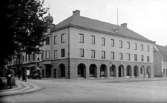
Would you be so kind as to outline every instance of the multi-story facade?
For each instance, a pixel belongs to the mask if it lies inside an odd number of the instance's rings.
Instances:
[[[153,64],[153,47],[155,43],[136,33],[132,31],[127,28],[127,24],[125,23],[120,26],[115,25],[103,22],[85,17],[80,16],[80,10],[74,11],[72,16],[68,18],[56,25],[54,30],[51,32],[50,39],[50,43],[49,47],[45,49],[44,55],[46,59],[43,60],[40,64],[43,71],[44,76],[49,77],[56,77],[75,78],[82,77],[86,78],[95,77],[99,78],[100,77],[152,77],[154,73]]]
[[[154,76],[153,59],[154,61],[153,52],[153,48],[156,43],[144,37],[127,28],[127,24],[125,23],[120,26],[92,19],[86,17],[80,16],[80,10],[75,10],[77,11],[73,11],[73,15],[56,25],[54,29],[50,31],[49,37],[45,44],[42,48],[42,53],[41,60],[39,63],[42,73],[44,77],[68,78],[79,78],[81,77],[86,78],[115,77],[152,77]]]

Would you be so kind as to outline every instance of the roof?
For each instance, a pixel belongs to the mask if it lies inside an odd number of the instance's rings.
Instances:
[[[97,20],[85,17],[78,15],[73,15],[63,21],[56,25],[54,30],[53,31],[59,30],[67,27],[73,27],[80,28],[84,29],[91,30],[98,32],[109,34],[117,36],[119,36],[132,39],[148,42],[154,43],[154,42],[135,32],[127,28],[126,28],[116,25],[110,23],[104,22]]]
[[[166,62],[167,60],[167,47],[163,46],[157,45],[157,47],[160,53],[164,59]]]

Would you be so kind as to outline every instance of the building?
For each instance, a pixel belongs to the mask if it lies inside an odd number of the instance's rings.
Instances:
[[[128,78],[130,77],[134,78],[136,77],[145,78],[154,76],[154,67],[153,63],[154,59],[153,55],[155,42],[152,41],[129,29],[128,30],[127,23],[120,24],[121,26],[108,23],[86,17],[80,16],[80,10],[73,11],[73,15],[69,17],[55,26],[52,30],[49,30],[48,38],[41,49],[42,54],[39,63],[42,73],[43,77],[68,78],[101,78],[108,77],[106,78],[115,77],[124,77]]]
[[[162,46],[158,45],[156,45],[156,48],[154,52],[154,59],[155,57],[154,62],[154,72],[156,77],[167,77],[167,47]]]

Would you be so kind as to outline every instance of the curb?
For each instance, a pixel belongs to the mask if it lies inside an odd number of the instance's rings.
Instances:
[[[17,83],[17,87],[9,90],[4,90],[0,91],[1,93],[0,92],[0,97],[8,96],[19,95],[31,93],[39,91],[45,88],[42,88],[36,85],[29,82],[27,83],[26,81],[26,83],[19,81],[19,83]]]

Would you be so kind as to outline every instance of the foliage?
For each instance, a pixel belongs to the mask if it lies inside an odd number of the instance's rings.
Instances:
[[[29,53],[38,51],[40,49],[37,47],[41,46],[42,43],[45,38],[44,33],[45,31],[46,33],[47,26],[48,24],[44,18],[44,16],[47,12],[49,10],[42,5],[44,5],[44,1],[38,0],[4,0],[4,1],[0,3],[0,24],[1,28],[0,41],[0,48],[1,46],[0,53],[0,64],[2,64],[6,63],[6,60],[9,60],[11,56],[11,55],[19,53],[23,51]]]

